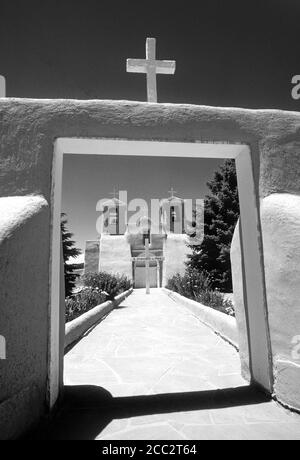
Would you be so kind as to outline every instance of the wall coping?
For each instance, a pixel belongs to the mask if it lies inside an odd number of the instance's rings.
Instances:
[[[65,350],[72,344],[79,339],[82,338],[83,334],[89,330],[93,326],[105,316],[108,314],[115,308],[127,297],[133,292],[133,288],[132,288],[118,295],[114,300],[105,302],[96,306],[79,317],[67,323],[65,329],[65,342],[64,346]]]
[[[235,318],[225,314],[210,307],[208,307],[200,303],[187,298],[166,288],[162,288],[163,292],[175,302],[189,309],[200,321],[211,329],[223,339],[236,349],[239,350],[238,332],[237,323]]]
[[[120,99],[87,99],[65,98],[29,98],[7,97],[5,98],[0,98],[0,106],[15,105],[34,105],[38,107],[44,106],[63,105],[77,105],[80,109],[80,107],[100,105],[109,107],[110,106],[125,106],[135,107],[135,106],[148,109],[151,111],[161,108],[189,109],[199,109],[212,112],[218,111],[221,112],[231,112],[273,115],[289,114],[298,118],[300,118],[300,113],[296,111],[273,108],[269,109],[265,108],[256,109],[233,106],[201,105],[201,104],[163,102],[155,103],[151,103],[143,101]]]

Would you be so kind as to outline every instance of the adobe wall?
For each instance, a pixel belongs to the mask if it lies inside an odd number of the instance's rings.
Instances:
[[[269,320],[274,363],[275,394],[282,402],[294,408],[300,408],[300,353],[295,346],[300,343],[300,220],[300,195],[280,194],[273,194],[263,200],[261,211],[262,228],[264,245],[267,301],[269,306]]]
[[[300,197],[300,114],[280,111],[257,111],[238,109],[168,104],[152,104],[123,101],[28,100],[24,99],[2,99],[0,103],[0,197],[23,197],[22,209],[26,211],[31,194],[45,204],[36,210],[28,221],[20,212],[20,223],[0,238],[0,259],[5,258],[8,269],[0,269],[1,302],[0,335],[7,336],[8,361],[1,360],[0,434],[4,437],[14,437],[46,411],[47,391],[47,332],[49,328],[49,270],[51,214],[52,207],[51,192],[53,145],[57,137],[101,137],[139,140],[162,140],[191,142],[195,140],[250,144],[256,187],[261,199],[275,193]],[[298,311],[299,304],[296,290],[285,289],[290,272],[290,256],[293,266],[300,265],[296,248],[298,241],[293,232],[292,246],[294,250],[282,245],[283,257],[281,265],[271,260],[273,254],[261,253],[266,261],[269,313],[271,317],[283,308],[280,302],[281,287],[285,288],[284,298],[292,311]],[[266,210],[266,221],[264,225],[264,246],[272,249],[273,239],[280,230],[272,225],[272,214],[276,220],[277,204],[272,202]],[[298,375],[298,364],[293,362],[293,368],[285,374],[278,373],[275,387],[280,391],[284,382],[292,383],[292,376]],[[293,386],[283,385],[289,388],[288,402],[300,406],[300,402]],[[284,325],[287,336],[294,332],[289,323],[296,318],[293,314]],[[1,228],[7,228],[6,213],[1,212]],[[277,333],[271,334],[274,348],[279,344]],[[7,431],[7,419],[16,432]],[[273,285],[279,278],[278,293]],[[26,392],[27,396],[20,399],[20,391]],[[287,213],[298,213],[288,208]],[[17,405],[18,411],[10,410]],[[285,258],[286,250],[291,255]]]
[[[188,254],[192,253],[191,249],[187,246],[188,238],[186,234],[178,234],[168,233],[164,240],[163,247],[164,262],[163,260],[163,275],[162,286],[166,287],[168,280],[172,277],[177,274],[184,275],[186,266],[185,264],[188,259]]]
[[[281,403],[293,409],[300,410],[300,345],[300,255],[300,194],[274,193],[261,200],[260,214],[261,218],[263,245],[263,253],[265,273],[266,297],[268,309],[268,318],[272,351],[274,387],[274,394]],[[247,314],[245,310],[245,305],[247,301],[241,277],[243,266],[240,247],[241,235],[239,226],[237,226],[233,239],[231,249],[231,255],[233,282],[239,338],[239,345],[243,376],[251,382],[249,343],[247,339]]]
[[[126,235],[108,235],[102,232],[100,239],[100,246],[99,265],[97,271],[103,271],[109,273],[123,275],[127,277],[132,282],[132,269],[131,252],[130,245],[125,236]]]
[[[50,216],[48,204],[45,199],[39,196],[32,197],[20,197],[0,198],[0,288],[0,333],[6,338],[6,360],[0,360],[0,439],[14,438],[35,418],[43,414],[47,384],[47,368],[48,334],[47,318],[48,314],[48,292],[45,281],[48,274],[49,258],[49,241],[50,231],[48,224]]]
[[[85,274],[89,273],[98,272],[99,266],[99,256],[100,246],[100,242],[99,240],[97,241],[86,241],[84,257],[84,272]]]

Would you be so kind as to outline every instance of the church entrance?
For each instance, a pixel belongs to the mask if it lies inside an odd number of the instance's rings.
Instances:
[[[142,256],[138,257],[132,257],[133,269],[133,285],[135,289],[146,288],[146,283],[147,271],[148,269],[149,287],[152,288],[157,288],[162,287],[163,257],[149,257],[149,268],[146,267],[146,256]]]
[[[146,275],[146,270],[145,266],[137,266],[135,270],[134,279],[134,287],[135,289],[144,288],[146,287],[146,281],[145,283]],[[159,287],[157,283],[157,270],[155,266],[151,266],[153,267],[149,267],[149,276],[150,288],[155,288]]]

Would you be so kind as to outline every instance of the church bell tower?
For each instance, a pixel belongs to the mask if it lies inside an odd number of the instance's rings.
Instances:
[[[116,193],[114,190],[114,197],[104,202],[102,206],[104,215],[103,228],[103,233],[111,235],[124,235],[126,228],[126,215],[127,207],[125,203],[116,198]]]

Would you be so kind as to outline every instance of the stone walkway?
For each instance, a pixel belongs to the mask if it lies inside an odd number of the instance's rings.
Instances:
[[[300,417],[287,411],[255,390],[250,388],[240,376],[239,356],[237,352],[198,320],[193,314],[173,301],[160,290],[154,288],[148,297],[143,290],[137,290],[68,352],[65,359],[65,375],[66,393],[65,404],[48,435],[51,439],[101,439],[105,440],[144,439],[152,440],[255,439],[300,439]]]

